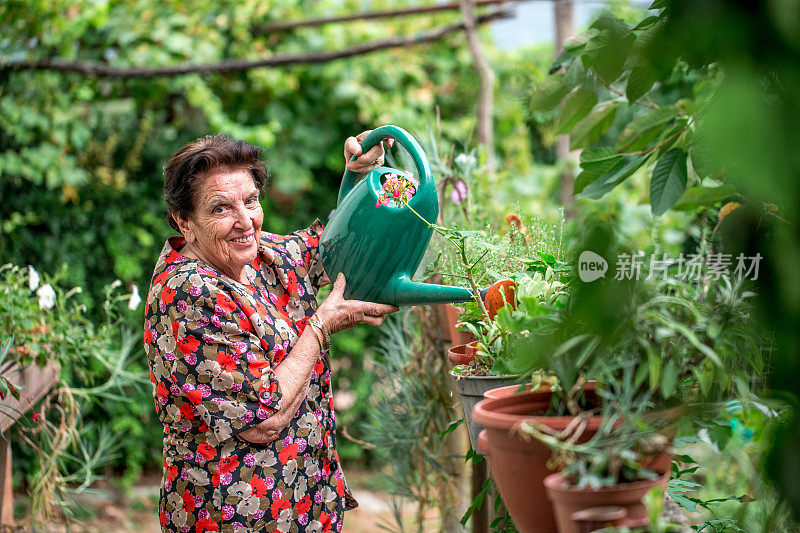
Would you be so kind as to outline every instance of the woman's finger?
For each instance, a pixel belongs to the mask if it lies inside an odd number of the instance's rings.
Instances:
[[[363,305],[361,309],[365,316],[373,316],[371,317],[384,316],[399,311],[399,307],[391,305],[366,302],[361,302]]]
[[[346,285],[346,280],[344,274],[340,272],[337,276],[330,294],[329,297],[335,295],[343,299],[343,295]]]
[[[384,318],[383,316],[378,317],[368,316],[364,316],[363,321],[363,323],[365,323],[372,326],[380,326],[384,321],[385,316]]]
[[[356,136],[357,141],[360,142],[370,133],[374,130],[367,130],[363,132],[362,132]]]
[[[358,158],[366,163],[373,162],[373,163],[378,160],[383,160],[385,153],[382,143],[378,143],[378,144],[365,153]]]
[[[351,158],[355,155],[362,155],[362,149],[359,143],[359,139],[356,137],[348,137],[345,142],[344,149],[344,153],[346,162],[349,162]]]

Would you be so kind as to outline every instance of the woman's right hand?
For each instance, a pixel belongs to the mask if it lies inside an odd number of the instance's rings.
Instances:
[[[375,326],[381,325],[387,315],[400,310],[395,306],[355,300],[346,300],[343,295],[346,284],[345,276],[341,272],[337,277],[330,294],[317,309],[315,316],[328,330],[330,334],[351,328],[362,322]]]

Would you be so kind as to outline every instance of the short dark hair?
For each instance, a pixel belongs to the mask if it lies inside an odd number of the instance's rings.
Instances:
[[[167,220],[174,229],[179,229],[174,219],[174,215],[184,218],[194,212],[195,206],[194,200],[201,181],[214,171],[227,170],[247,170],[252,177],[257,188],[261,192],[266,184],[269,176],[265,163],[261,159],[262,150],[258,147],[241,140],[236,140],[225,134],[217,134],[204,136],[184,146],[171,157],[164,168],[164,195],[167,206]]]

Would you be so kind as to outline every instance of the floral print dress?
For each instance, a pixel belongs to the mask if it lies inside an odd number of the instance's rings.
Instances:
[[[317,220],[310,228],[285,236],[262,232],[258,256],[245,270],[251,284],[238,283],[200,260],[186,258],[179,252],[185,243],[181,236],[167,240],[154,271],[145,309],[144,342],[150,366],[157,415],[164,427],[163,475],[159,514],[163,532],[308,532],[341,531],[343,511],[357,506],[347,487],[335,447],[335,422],[328,353],[321,353],[312,372],[307,397],[289,424],[272,443],[260,445],[242,440],[237,434],[271,417],[282,405],[281,386],[273,372],[291,349],[316,309],[315,297],[323,272],[317,250],[322,227]]]

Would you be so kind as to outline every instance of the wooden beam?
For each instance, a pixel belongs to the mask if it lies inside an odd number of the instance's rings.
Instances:
[[[10,442],[0,435],[0,476],[2,476],[2,481],[0,481],[0,526],[14,526],[13,505],[12,466],[11,446]]]
[[[58,58],[50,58],[34,60],[12,60],[6,57],[0,57],[0,71],[50,71],[80,74],[84,76],[103,78],[148,78],[169,77],[196,73],[203,74],[240,72],[256,68],[321,63],[387,49],[417,45],[435,41],[464,29],[464,23],[458,23],[410,36],[400,36],[358,45],[343,50],[324,52],[317,52],[277,55],[266,58],[251,60],[233,59],[210,64],[187,64],[158,67],[149,67],[116,68],[101,62],[62,61]],[[497,11],[476,18],[476,23],[484,24],[492,21],[511,17],[510,13],[503,11]]]

